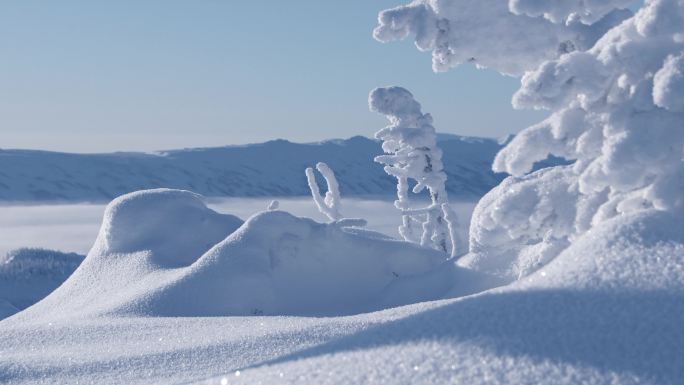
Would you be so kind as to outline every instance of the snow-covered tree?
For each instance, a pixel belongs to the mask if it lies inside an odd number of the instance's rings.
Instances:
[[[630,0],[554,1],[522,0],[474,0],[417,0],[406,5],[383,11],[379,14],[377,27],[374,31],[374,37],[381,42],[397,40],[413,35],[418,50],[432,52],[433,70],[446,71],[463,63],[471,63],[481,67],[492,68],[502,73],[517,76],[536,67],[546,60],[554,59],[565,53],[589,48],[610,28],[630,16],[631,12],[624,9]]]
[[[537,70],[526,73],[522,80],[522,87],[513,97],[515,107],[549,109],[554,113],[544,122],[526,129],[496,157],[494,169],[520,175],[530,171],[533,163],[550,154],[576,160],[573,169],[581,195],[605,194],[605,199],[592,221],[597,222],[621,213],[650,207],[663,210],[681,208],[684,203],[684,53],[684,0],[648,0],[635,16],[610,31],[590,50],[572,53],[544,63]]]
[[[446,175],[443,169],[442,154],[436,142],[436,134],[430,114],[422,114],[420,105],[409,91],[400,87],[389,87],[373,89],[369,97],[369,106],[371,110],[385,115],[391,124],[377,132],[374,137],[383,141],[382,147],[386,154],[375,157],[375,161],[384,164],[384,171],[397,178],[397,198],[395,205],[403,214],[399,232],[405,240],[418,243],[455,255],[457,251],[455,232],[455,215],[448,206],[448,197],[445,188]],[[411,180],[416,182],[411,192],[418,194],[427,188],[431,201],[427,207],[413,208],[409,196],[409,184]]]
[[[514,175],[480,201],[471,221],[472,264],[487,265],[493,255],[513,257],[514,274],[524,275],[558,253],[575,238],[608,218],[642,209],[681,210],[684,205],[684,18],[684,0],[648,0],[636,14],[624,9],[631,1],[619,0],[562,2],[525,0],[423,0],[382,12],[374,36],[382,42],[414,35],[418,49],[432,51],[434,70],[446,70],[461,63],[471,62],[510,75],[522,75],[522,86],[513,98],[514,107],[551,110],[550,118],[522,131],[498,154],[493,166],[496,171],[504,171]],[[533,170],[533,164],[553,154],[574,161],[574,165],[526,174]]]

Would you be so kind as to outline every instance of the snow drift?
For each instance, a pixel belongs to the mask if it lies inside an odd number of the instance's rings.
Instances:
[[[200,196],[187,191],[158,189],[128,194],[116,199],[107,207],[100,233],[85,261],[65,284],[29,311],[52,314],[56,317],[113,314],[141,314],[153,316],[200,316],[274,314],[324,315],[352,314],[438,297],[451,288],[454,278],[469,274],[446,259],[445,254],[391,238],[362,228],[349,227],[345,219],[325,225],[275,209],[258,213],[244,222],[233,216],[216,213],[204,206]]]
[[[8,383],[101,381],[115,383],[147,383],[197,381],[215,375],[208,383],[216,384],[226,377],[230,383],[364,383],[370,380],[380,383],[430,383],[509,384],[513,383],[594,384],[678,384],[684,374],[684,241],[683,217],[652,209],[609,219],[583,234],[553,260],[516,283],[474,295],[443,301],[432,301],[379,312],[328,318],[294,317],[130,317],[129,313],[110,313],[110,317],[88,317],[87,311],[65,319],[54,307],[76,312],[70,302],[78,299],[60,294],[0,323],[0,378]],[[291,222],[287,214],[275,212],[280,225]],[[424,288],[431,280],[420,280],[418,287]],[[76,284],[72,277],[65,286]],[[107,295],[121,295],[112,289]],[[86,303],[88,312],[94,304]]]
[[[412,306],[403,317],[264,363],[240,368],[240,375],[226,374],[231,383],[365,383],[370,379],[379,383],[553,384],[678,384],[684,373],[684,271],[684,220],[680,217],[653,209],[608,220],[585,234],[551,262],[517,283],[460,299]],[[382,312],[376,316],[392,317]]]
[[[34,304],[49,294],[69,277],[85,257],[74,253],[64,253],[52,250],[25,248],[11,251],[4,256],[0,257],[0,319],[7,317]]]

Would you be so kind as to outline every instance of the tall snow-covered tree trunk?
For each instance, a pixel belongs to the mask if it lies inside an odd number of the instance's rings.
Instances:
[[[402,213],[402,224],[399,228],[399,232],[407,241],[419,243],[424,246],[428,246],[452,255],[456,255],[455,239],[446,219],[443,205],[449,203],[445,187],[446,177],[441,159],[442,154],[436,143],[436,134],[430,114],[422,114],[420,105],[408,90],[400,87],[389,87],[374,89],[369,96],[369,105],[372,110],[385,115],[391,124],[376,133],[376,138],[383,140],[383,149],[386,154],[374,158],[378,162],[384,164],[386,173],[397,178],[397,199],[394,204]],[[430,201],[427,207],[413,208],[409,197],[409,183],[410,179],[416,183],[411,192],[418,194],[427,189]],[[422,230],[420,236],[415,231],[419,224]]]

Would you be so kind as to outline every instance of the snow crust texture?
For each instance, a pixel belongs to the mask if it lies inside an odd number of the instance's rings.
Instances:
[[[317,346],[240,370],[239,377],[232,371],[208,381],[215,384],[225,377],[232,383],[292,383],[313,382],[327,384],[372,383],[567,384],[678,384],[684,374],[684,332],[680,326],[684,319],[684,239],[682,217],[655,210],[649,210],[608,220],[585,234],[547,265],[514,284],[475,295],[454,300],[412,306],[399,318]],[[372,315],[378,318],[389,317],[389,311]]]

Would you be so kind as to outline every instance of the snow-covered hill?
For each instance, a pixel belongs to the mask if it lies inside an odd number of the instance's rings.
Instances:
[[[372,159],[382,152],[379,142],[358,136],[343,140],[331,140],[318,143],[301,144],[280,140],[251,145],[177,150],[154,153],[75,154],[28,150],[0,150],[0,201],[108,201],[120,195],[137,190],[162,187],[186,189],[208,196],[300,196],[309,194],[303,169],[321,161],[327,163],[337,174],[343,195],[393,195],[396,191],[396,182]],[[445,169],[448,175],[447,188],[452,197],[466,199],[478,198],[502,181],[503,174],[494,174],[491,170],[492,159],[501,147],[495,140],[441,134],[439,145],[443,149]]]
[[[279,211],[266,211],[249,219],[223,241],[219,232],[229,233],[240,222],[202,206],[199,196],[185,191],[154,190],[121,197],[108,206],[100,235],[83,264],[60,288],[34,306],[0,322],[0,382],[10,384],[57,383],[117,383],[302,384],[398,383],[425,384],[679,384],[684,373],[684,284],[684,242],[682,214],[648,210],[607,220],[584,234],[558,256],[527,277],[498,288],[491,276],[436,260],[433,250],[410,246],[396,254],[402,243],[360,230],[340,228],[341,224],[320,224]],[[355,314],[369,299],[377,311]],[[392,308],[388,307],[427,299],[441,299]],[[263,313],[243,311],[258,303]],[[305,317],[326,312],[347,316]],[[269,299],[280,306],[268,308]],[[226,316],[247,313],[255,316]]]

